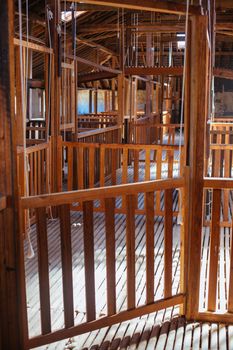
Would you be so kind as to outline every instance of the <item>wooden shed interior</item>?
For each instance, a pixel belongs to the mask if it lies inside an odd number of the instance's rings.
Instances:
[[[233,81],[233,0],[227,0],[31,0],[6,0],[0,2],[0,350],[41,349],[110,350],[137,349],[233,349]]]

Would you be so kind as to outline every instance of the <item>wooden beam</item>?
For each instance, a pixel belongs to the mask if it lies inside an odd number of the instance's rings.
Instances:
[[[93,48],[95,48],[106,53],[107,54],[113,56],[117,56],[117,53],[113,51],[112,50],[105,47],[104,46],[97,43],[89,39],[88,39],[77,37],[77,42]]]
[[[14,45],[20,46],[22,44],[23,47],[30,49],[34,51],[45,53],[49,53],[47,54],[53,53],[53,50],[45,46],[36,44],[31,42],[28,42],[24,40],[20,41],[20,39],[14,38]]]
[[[16,151],[15,108],[15,73],[14,44],[13,40],[14,34],[14,3],[10,0],[0,1],[0,108],[0,186],[1,200],[0,223],[0,313],[1,317],[0,326],[0,349],[17,349],[21,350],[25,348],[23,343],[22,328],[25,324],[26,312],[26,303],[20,303],[21,294],[24,289],[19,284],[21,274],[19,272],[20,267],[23,269],[24,262],[19,257],[20,238],[17,205]],[[8,199],[4,205],[4,197]]]
[[[181,66],[179,67],[126,67],[125,70],[125,75],[140,75],[144,76],[151,75],[161,75],[170,76],[168,75],[178,76],[183,75],[183,67]]]
[[[78,84],[85,83],[93,81],[108,79],[112,79],[117,77],[117,74],[113,73],[110,73],[105,71],[103,72],[95,72],[83,74],[79,74],[78,77]]]
[[[117,74],[119,74],[122,72],[119,70],[113,69],[91,61],[80,57],[77,57],[77,62],[82,63],[86,65],[94,67],[100,70],[100,71],[104,71]]]
[[[218,68],[214,68],[213,71],[214,76],[220,78],[228,79],[233,80],[233,71],[232,69]]]
[[[147,11],[164,13],[180,15],[186,15],[186,5],[182,4],[172,1],[167,2],[163,1],[144,0],[143,2],[139,0],[82,0],[82,3],[87,3],[97,5],[109,6],[117,8],[121,8],[133,10]],[[201,7],[199,6],[189,5],[189,14],[196,15],[201,14]],[[74,2],[79,2],[79,0],[75,0]],[[71,2],[74,0],[67,0]]]
[[[190,185],[189,196],[186,197],[190,204],[189,218],[185,218],[189,223],[189,258],[188,275],[187,317],[189,318],[195,318],[198,313],[199,305],[200,266],[201,262],[201,248],[202,226],[203,180],[204,176],[205,142],[205,133],[207,116],[208,98],[208,84],[209,62],[209,47],[207,35],[208,24],[208,20],[207,16],[196,16],[192,18],[191,39],[191,49],[190,64],[191,68],[190,77],[190,139],[189,156],[187,160],[187,165],[190,166],[190,178],[189,176]]]

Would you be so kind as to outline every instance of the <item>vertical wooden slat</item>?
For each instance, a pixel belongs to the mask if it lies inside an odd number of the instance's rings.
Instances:
[[[216,307],[216,301],[217,283],[218,261],[219,250],[220,238],[220,217],[221,195],[221,191],[222,190],[218,189],[213,190],[212,207],[212,219],[211,223],[210,244],[210,254],[209,277],[209,282],[208,305],[208,311],[215,311]]]
[[[134,183],[139,181],[139,150],[136,150],[135,148],[134,153]]]
[[[105,184],[105,148],[101,146],[100,149],[100,187],[103,187]]]
[[[42,168],[41,157],[41,153],[43,153],[43,150],[40,151],[39,149],[38,154],[38,194],[41,194],[41,188],[42,190],[41,183],[41,178]]]
[[[117,151],[116,149],[112,149],[112,153],[111,166],[111,171],[112,185],[116,185],[116,176],[117,160]]]
[[[128,150],[125,146],[123,149],[122,169],[122,184],[126,184],[127,183],[128,163]]]
[[[133,195],[127,195],[126,198],[126,246],[127,268],[127,309],[131,309],[135,307],[135,298],[136,300],[135,291],[135,209],[134,205],[135,201],[135,196]]]
[[[94,186],[94,170],[95,166],[94,161],[94,153],[95,149],[92,147],[90,148],[89,149],[89,188],[93,188]]]
[[[83,203],[83,211],[84,233],[84,253],[85,275],[85,279],[86,301],[86,314],[87,322],[95,320],[96,316],[95,290],[95,283],[94,260],[94,233],[93,210],[93,202],[88,201]]]
[[[72,254],[71,233],[70,210],[69,205],[62,205],[59,212],[60,214],[60,221],[61,243],[62,269],[63,287],[64,316],[65,324],[66,329],[74,325],[74,317],[73,294],[73,290],[72,267]]]
[[[233,221],[232,219],[231,234],[231,240],[230,257],[230,267],[229,271],[230,271],[229,281],[228,298],[228,312],[233,312]]]
[[[146,149],[145,162],[145,181],[149,181],[150,179],[150,149]]]
[[[50,289],[49,285],[48,250],[47,233],[46,212],[46,208],[37,208],[36,211],[37,233],[38,257],[39,282],[40,299],[41,313],[41,328],[42,334],[46,334],[51,332],[51,327],[50,304]]]
[[[33,179],[34,183],[33,189],[34,191],[34,195],[38,194],[37,189],[38,186],[37,185],[38,181],[37,174],[38,176],[37,171],[37,152],[35,152],[33,153],[34,157],[33,167],[34,171],[34,175]]]
[[[72,191],[73,187],[73,147],[68,146],[68,177],[67,181],[68,191]]]
[[[162,161],[162,150],[160,149],[157,150],[156,163],[156,179],[161,179]],[[161,209],[160,203],[161,199],[160,200],[161,194],[160,190],[159,192],[158,190],[156,193],[156,212],[159,213]]]
[[[84,185],[84,168],[83,159],[84,155],[84,151],[83,147],[79,146],[78,151],[78,160],[77,164],[78,170],[77,168],[78,180],[78,189],[83,189]]]
[[[146,303],[149,304],[153,302],[154,300],[154,193],[152,192],[148,192],[150,193],[146,193]]]
[[[164,297],[166,298],[171,296],[172,294],[172,255],[173,233],[173,190],[171,189],[167,189],[169,190],[165,190],[165,196],[164,200],[165,204],[164,230]]]
[[[168,163],[168,178],[172,178],[173,176],[173,168],[174,156],[174,152],[173,150],[169,150],[168,152],[167,150],[168,155],[167,159]]]
[[[106,258],[107,280],[107,300],[108,316],[112,315],[116,313],[116,279],[115,256],[115,210],[114,212],[115,206],[115,198],[106,198],[105,201],[105,217],[106,239]]]

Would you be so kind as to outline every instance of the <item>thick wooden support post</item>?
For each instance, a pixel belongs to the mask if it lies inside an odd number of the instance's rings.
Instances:
[[[60,45],[61,45],[58,32],[58,28],[60,21],[60,3],[55,0],[46,0],[46,3],[53,13],[53,18],[50,22],[50,27],[52,43],[53,53],[54,53],[52,62],[50,75],[51,83],[51,121],[51,135],[53,138],[51,159],[52,157],[51,176],[51,192],[57,192],[59,187],[57,173],[58,149],[58,138],[60,134],[60,107],[61,85],[61,60]],[[48,28],[47,31],[48,34]]]
[[[189,259],[187,307],[187,318],[193,318],[197,315],[199,304],[200,267],[201,257],[202,214],[203,179],[204,167],[204,150],[205,130],[207,111],[208,91],[207,87],[208,81],[208,57],[207,20],[207,16],[196,16],[192,18],[191,49],[191,80],[190,78],[192,98],[190,100],[190,138],[189,159],[187,159],[187,165],[190,165],[190,184],[189,199],[190,208],[189,227]]]
[[[20,242],[16,202],[17,198],[16,163],[16,134],[14,126],[15,117],[14,114],[15,101],[14,68],[14,46],[13,42],[14,32],[14,13],[13,9],[14,3],[10,0],[0,1],[0,102],[0,198],[5,198],[5,204],[0,207],[0,316],[0,349],[17,350],[24,349],[23,341],[21,335],[22,326],[25,326],[27,316],[23,317],[20,307],[24,308],[23,302],[19,302],[20,293],[23,292],[24,287],[20,288],[19,283],[19,266],[23,267],[23,261],[19,265],[18,252],[19,241]]]

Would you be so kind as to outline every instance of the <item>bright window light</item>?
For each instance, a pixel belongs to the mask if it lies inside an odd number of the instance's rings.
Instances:
[[[62,11],[61,14],[61,18],[63,22],[68,22],[72,20],[72,11]],[[84,13],[88,11],[75,11],[74,13],[74,17],[76,18],[83,14]]]
[[[185,34],[183,33],[178,33],[177,36],[178,40],[177,42],[177,46],[179,50],[185,49]]]

